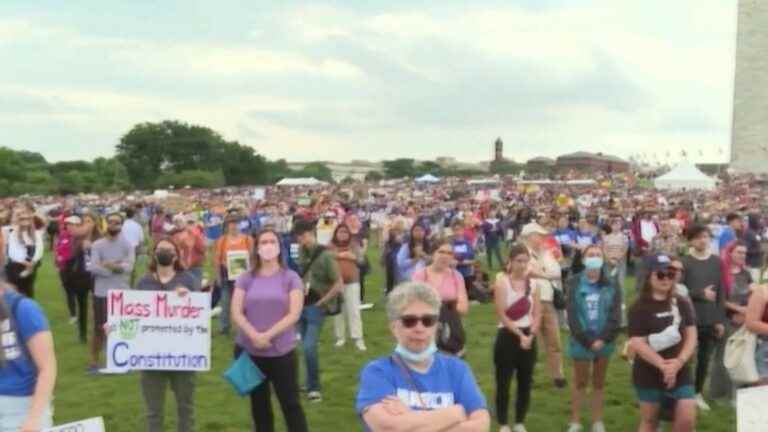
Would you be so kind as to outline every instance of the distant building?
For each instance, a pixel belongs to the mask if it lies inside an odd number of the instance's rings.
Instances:
[[[550,158],[544,157],[537,157],[527,161],[525,165],[525,172],[548,172],[555,167],[555,160]]]
[[[494,144],[494,157],[493,161],[500,162],[504,159],[503,154],[503,142],[500,137],[498,137]]]
[[[583,172],[617,173],[630,171],[630,163],[620,158],[610,155],[605,155],[601,153],[577,152],[558,157],[555,163],[555,167],[558,172],[563,173],[572,171]]]
[[[369,172],[376,171],[383,172],[382,164],[365,161],[356,160],[348,163],[326,162],[319,162],[330,168],[333,180],[339,182],[348,177],[361,182]],[[288,167],[294,170],[300,170],[312,162],[289,162]]]

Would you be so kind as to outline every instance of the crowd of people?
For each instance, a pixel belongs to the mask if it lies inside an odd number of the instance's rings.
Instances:
[[[360,354],[367,351],[363,314],[382,301],[396,345],[389,355],[370,361],[361,372],[355,407],[364,429],[375,431],[488,431],[492,412],[501,432],[523,432],[530,405],[535,367],[542,355],[552,391],[570,391],[571,412],[562,430],[583,431],[582,408],[589,401],[591,432],[606,431],[603,412],[606,384],[631,385],[637,397],[639,431],[655,431],[667,420],[675,431],[694,431],[698,412],[709,410],[713,399],[733,403],[737,388],[768,383],[768,290],[762,286],[767,228],[763,203],[768,190],[755,177],[732,178],[713,191],[664,192],[637,187],[631,177],[610,176],[579,186],[511,182],[475,188],[460,178],[429,186],[412,184],[269,188],[254,198],[247,189],[181,191],[173,199],[120,194],[74,198],[51,197],[6,202],[0,248],[3,272],[0,305],[4,352],[0,359],[0,430],[36,430],[51,423],[52,392],[56,374],[53,342],[44,313],[34,300],[36,276],[48,249],[59,274],[63,295],[79,341],[88,345],[88,310],[92,315],[89,374],[102,374],[101,356],[106,340],[106,297],[109,290],[169,290],[182,296],[194,291],[210,291],[219,334],[226,336],[234,330],[233,357],[247,356],[266,377],[249,395],[254,431],[274,431],[271,391],[275,393],[289,432],[312,430],[302,409],[302,392],[309,403],[323,402],[319,341],[325,318],[332,319],[336,347],[345,346],[348,337]],[[164,431],[164,393],[168,382],[176,398],[179,431],[195,431],[195,372],[143,371],[140,378],[148,431]],[[473,331],[462,324],[475,303],[493,303],[498,329],[491,349],[496,381],[491,407],[464,358]],[[761,379],[748,383],[732,380],[724,364],[727,340],[743,327],[759,336],[754,358]],[[609,363],[622,357],[631,363],[631,383],[606,383]],[[365,289],[376,255],[384,275],[383,300]],[[510,387],[516,381],[514,416],[509,415]],[[305,363],[306,377],[299,377],[298,361]],[[572,377],[564,373],[565,362],[572,362]]]

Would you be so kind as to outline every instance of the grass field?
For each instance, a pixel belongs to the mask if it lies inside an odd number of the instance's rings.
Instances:
[[[142,400],[140,394],[138,374],[92,377],[85,374],[88,359],[86,346],[77,342],[75,326],[68,325],[64,296],[51,261],[47,258],[38,277],[37,288],[38,298],[49,318],[54,331],[59,368],[59,376],[55,393],[55,419],[58,424],[93,416],[104,416],[108,432],[144,431]],[[383,275],[377,264],[374,271],[368,280],[367,301],[376,301],[376,308],[363,312],[364,324],[368,352],[359,354],[351,344],[339,350],[333,347],[332,322],[326,320],[320,347],[321,375],[324,401],[320,404],[304,403],[311,431],[331,431],[338,432],[362,430],[353,409],[359,371],[366,362],[373,358],[390,353],[393,347],[382,306]],[[196,401],[198,431],[250,431],[248,400],[237,397],[220,376],[231,359],[233,343],[231,339],[217,335],[213,339],[213,368],[211,372],[198,375]],[[492,348],[497,325],[491,305],[473,305],[465,324],[469,338],[467,359],[477,377],[491,409],[494,392]],[[569,390],[556,390],[545,374],[543,363],[544,356],[539,355],[531,408],[526,425],[530,432],[565,431],[569,418]],[[631,388],[629,365],[616,356],[611,363],[607,380],[605,423],[608,431],[631,431],[636,429],[637,413]],[[735,420],[732,408],[719,406],[700,416],[698,432],[735,431]],[[169,391],[166,407],[166,430],[175,431],[175,406]],[[279,409],[275,403],[277,430],[285,430]],[[585,411],[583,418],[587,424],[590,415]],[[567,374],[570,378],[570,364],[566,361]],[[372,252],[371,262],[377,263]]]

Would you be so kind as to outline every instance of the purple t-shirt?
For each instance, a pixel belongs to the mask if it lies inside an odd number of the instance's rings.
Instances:
[[[294,290],[303,290],[303,284],[297,273],[288,269],[283,269],[270,276],[253,276],[251,272],[246,272],[237,278],[234,289],[246,291],[243,304],[245,315],[250,324],[259,332],[266,331],[287,314],[289,309],[289,291]],[[295,326],[291,326],[287,330],[272,339],[272,346],[267,349],[256,349],[248,338],[240,331],[235,342],[253,355],[259,357],[276,357],[285,355],[294,349],[296,344],[296,335]]]

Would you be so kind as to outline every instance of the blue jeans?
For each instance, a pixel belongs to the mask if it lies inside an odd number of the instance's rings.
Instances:
[[[227,334],[230,330],[230,308],[232,292],[234,287],[234,282],[226,280],[223,280],[220,289],[220,299],[219,304],[222,310],[219,316],[220,322],[220,331]]]
[[[303,350],[306,366],[307,380],[306,382],[308,391],[320,391],[319,372],[319,360],[317,348],[322,327],[325,316],[324,311],[320,308],[316,306],[304,306],[300,319],[298,323],[300,333],[302,338]]]

